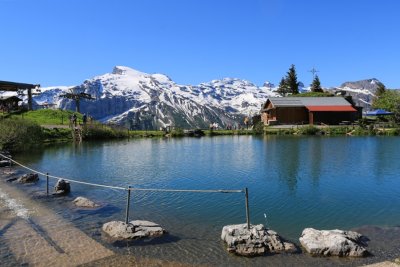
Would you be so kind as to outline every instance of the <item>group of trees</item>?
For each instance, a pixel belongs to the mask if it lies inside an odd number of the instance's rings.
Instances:
[[[400,122],[400,91],[398,90],[387,90],[383,83],[379,83],[377,89],[375,93],[375,97],[373,101],[372,107],[375,109],[383,109],[394,113],[394,117],[396,121]]]
[[[299,92],[299,84],[300,84],[297,80],[297,75],[296,71],[295,66],[296,65],[292,64],[287,73],[286,76],[281,79],[277,92],[283,96],[290,95],[298,94]],[[320,81],[318,75],[315,75],[315,76],[311,85],[311,91],[314,92],[323,92]]]

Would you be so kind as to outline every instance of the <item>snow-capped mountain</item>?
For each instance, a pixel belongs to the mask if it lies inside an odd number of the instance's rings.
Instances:
[[[381,82],[374,78],[371,79],[367,79],[358,81],[348,82],[343,83],[340,87],[335,88],[331,89],[336,93],[339,93],[345,96],[351,96],[354,102],[357,106],[361,106],[365,110],[370,110],[378,86]]]
[[[64,86],[41,88],[42,94],[33,97],[36,104],[55,104],[57,108],[75,110],[75,101],[61,97],[65,92],[84,93],[90,94],[96,100],[88,100],[82,99],[80,105],[82,113],[86,113],[98,120],[125,126],[136,129],[156,129],[167,126],[173,126],[185,128],[207,127],[212,123],[217,123],[221,126],[242,124],[245,116],[250,116],[259,114],[261,106],[268,97],[280,96],[275,92],[277,88],[272,83],[266,82],[260,87],[248,81],[234,78],[226,78],[219,80],[215,80],[197,85],[181,85],[176,83],[164,74],[148,74],[123,66],[116,66],[111,73],[107,73],[84,81],[80,86]],[[373,100],[375,91],[379,83],[378,79],[370,79],[354,82],[347,82],[338,87],[329,89],[336,93],[353,96],[354,103],[368,109]],[[301,84],[299,92],[306,92],[311,89]]]
[[[86,113],[101,121],[114,123],[140,129],[156,129],[170,125],[186,128],[207,127],[211,123],[217,123],[221,126],[241,124],[245,116],[258,114],[261,106],[269,96],[277,96],[268,82],[268,87],[258,87],[250,82],[244,80],[228,78],[213,81],[195,86],[177,84],[164,74],[147,74],[127,67],[117,66],[112,72],[89,79],[76,87],[61,87],[43,88],[43,93],[33,98],[38,104],[49,103],[55,103],[59,108],[68,109],[75,109],[75,102],[59,96],[71,90],[75,92],[83,92],[91,95],[96,100],[81,100],[81,112]]]

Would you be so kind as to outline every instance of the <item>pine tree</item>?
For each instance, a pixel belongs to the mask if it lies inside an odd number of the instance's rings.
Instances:
[[[323,92],[320,81],[318,75],[316,75],[311,85],[311,91],[314,92]]]
[[[280,82],[277,92],[283,96],[285,96],[288,92],[288,87],[286,83],[286,79],[283,77]]]
[[[385,94],[386,89],[385,85],[383,83],[379,82],[376,90],[376,96],[378,97],[382,95],[384,92]]]
[[[299,88],[299,83],[297,80],[297,76],[294,63],[292,64],[288,72],[287,73],[286,79],[286,83],[288,87],[290,93],[294,94],[298,94],[299,93],[298,86]]]

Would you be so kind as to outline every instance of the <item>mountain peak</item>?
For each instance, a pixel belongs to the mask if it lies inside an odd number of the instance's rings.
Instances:
[[[377,90],[376,89],[380,82],[378,79],[374,78],[369,78],[371,79],[366,79],[358,81],[347,82],[343,83],[340,87],[344,88],[345,87],[352,89],[365,89],[371,91]]]
[[[137,76],[146,75],[146,73],[141,72],[131,68],[124,66],[115,66],[113,69],[112,74],[121,75]]]

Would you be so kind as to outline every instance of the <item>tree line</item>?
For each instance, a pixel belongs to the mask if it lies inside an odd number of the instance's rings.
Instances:
[[[282,77],[277,92],[283,96],[300,94],[299,93],[299,86],[300,82],[298,82],[297,77],[296,69],[294,64],[292,64],[287,73],[286,76]],[[311,91],[314,92],[323,92],[323,91],[320,80],[318,76],[319,75],[315,75],[311,85]]]

